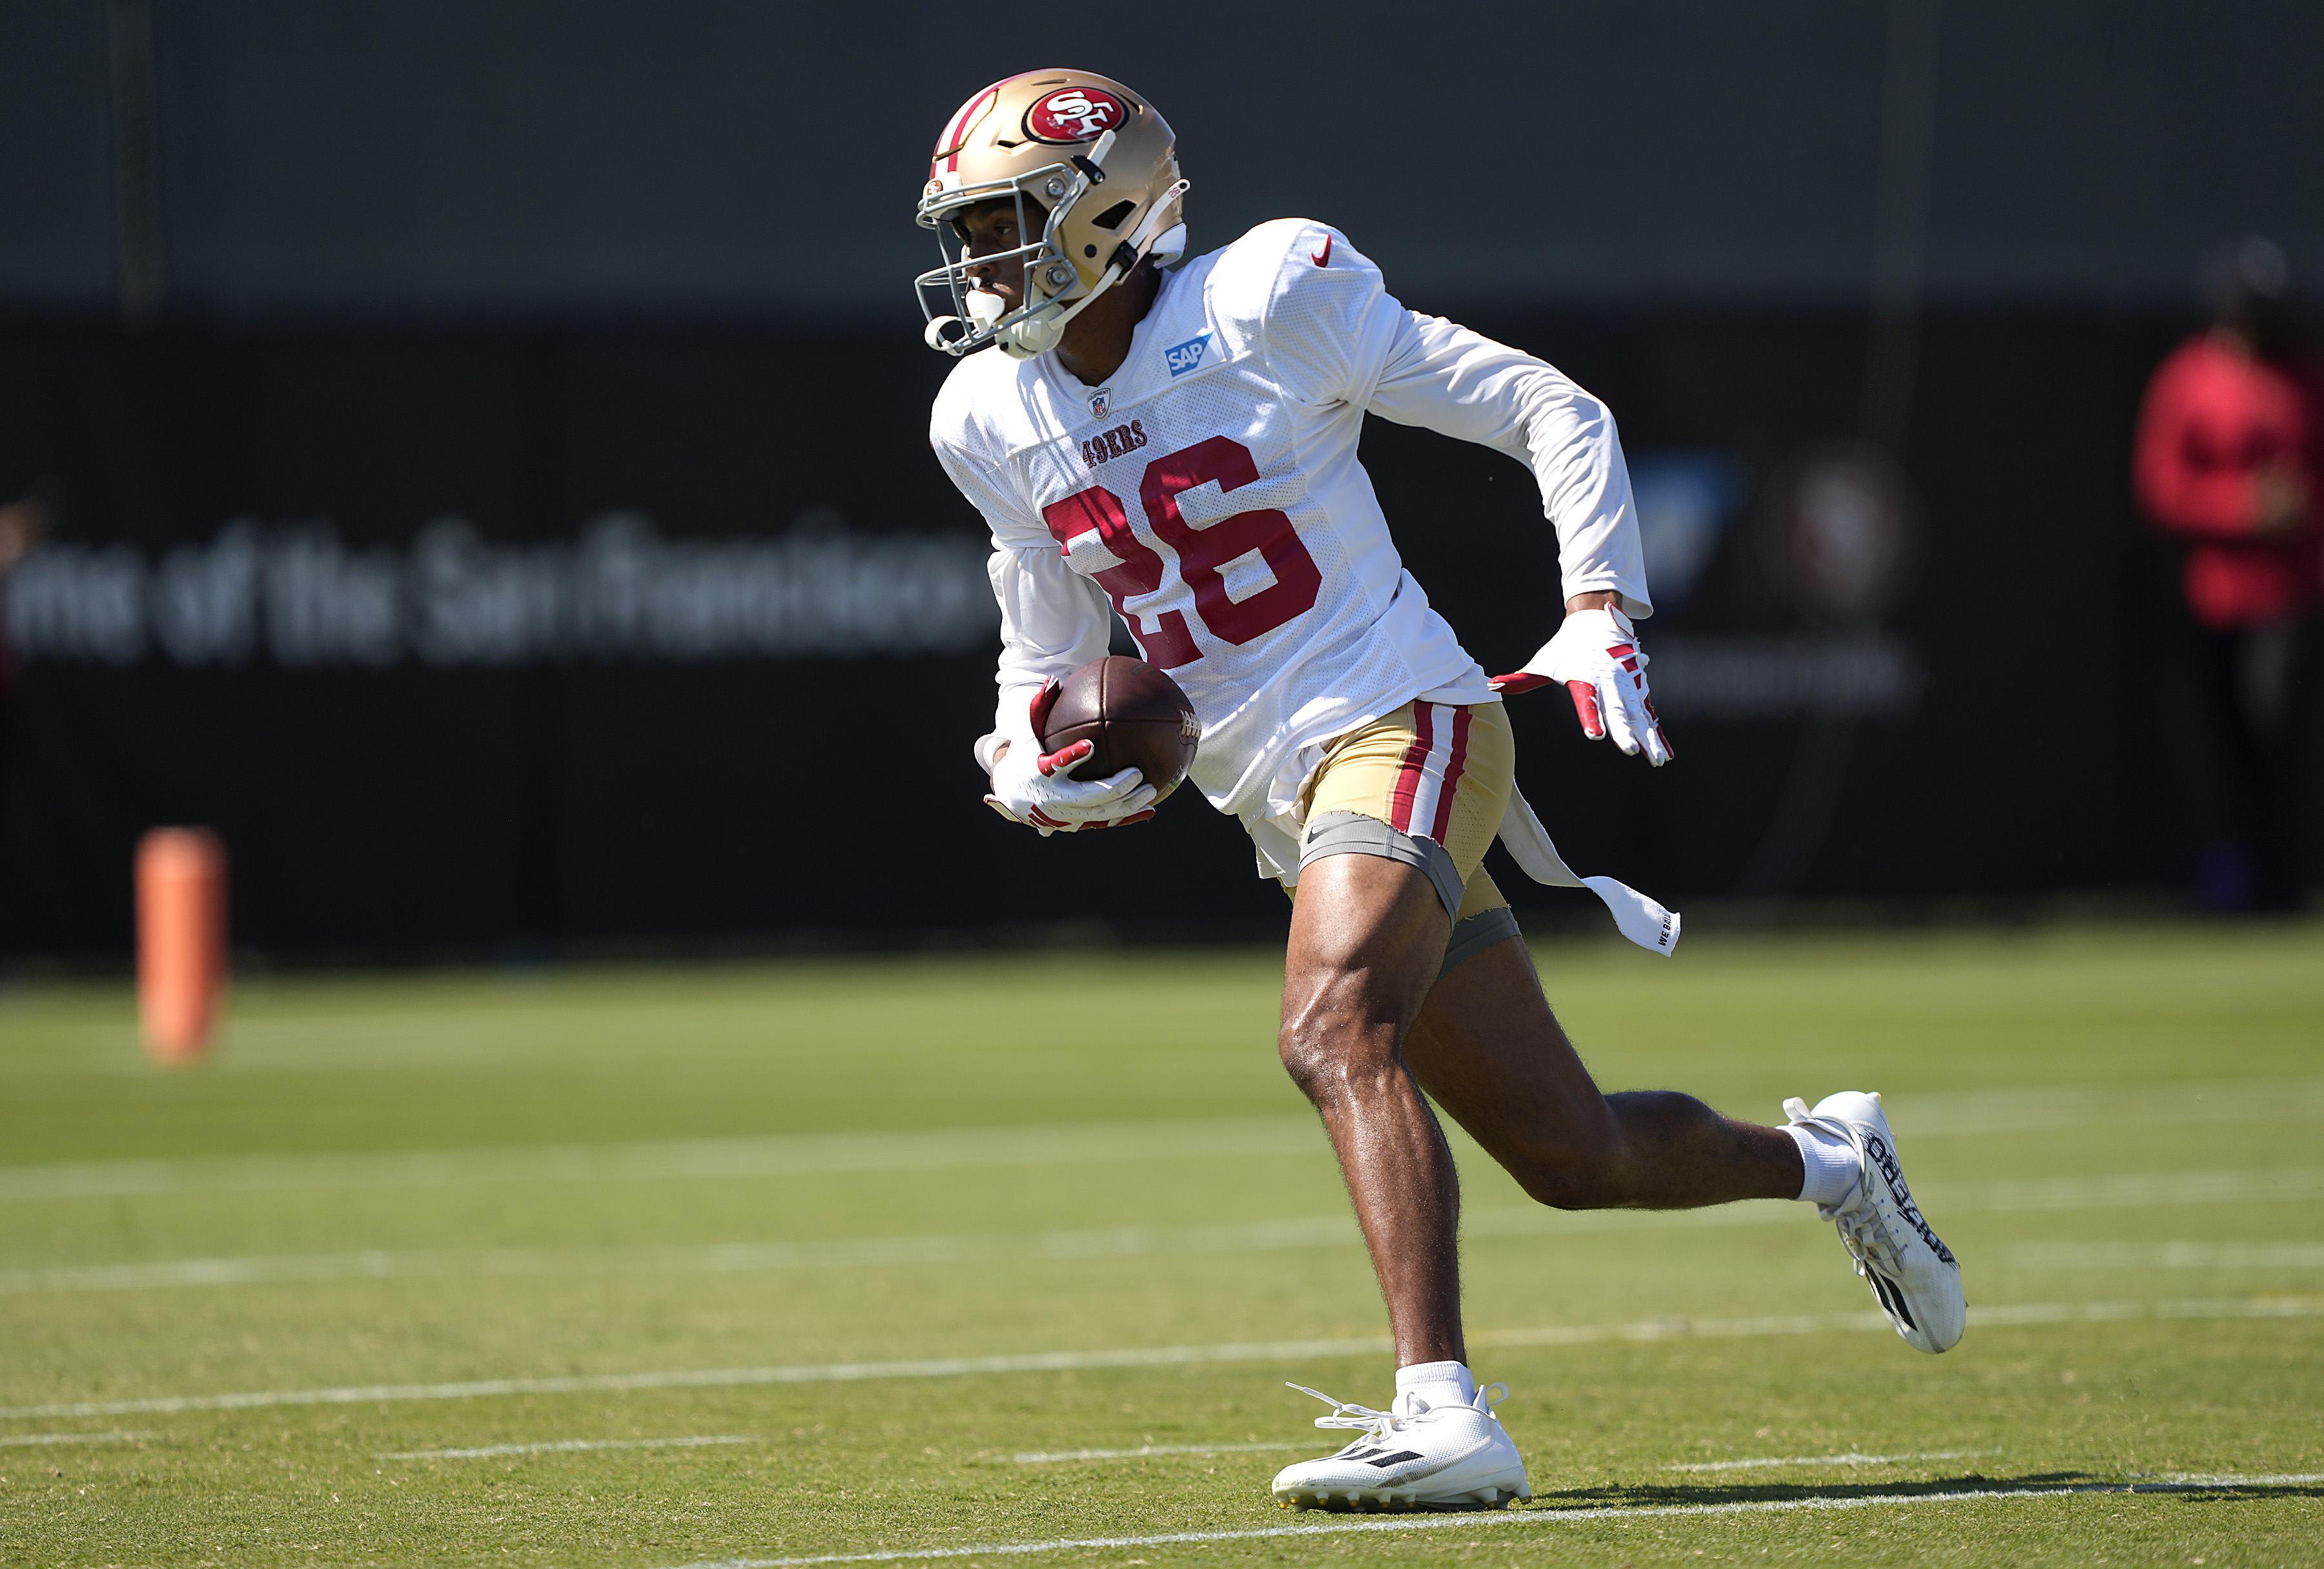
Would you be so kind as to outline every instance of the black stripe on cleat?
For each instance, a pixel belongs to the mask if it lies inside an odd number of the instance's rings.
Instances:
[[[1907,1306],[1901,1288],[1876,1271],[1870,1274],[1877,1294],[1887,1310],[1908,1328],[1918,1329]]]

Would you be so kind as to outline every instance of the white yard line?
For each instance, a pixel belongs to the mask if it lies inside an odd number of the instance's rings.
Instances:
[[[2273,1485],[2311,1479],[2238,1478],[2207,1481],[1970,1489],[1911,1493],[1695,1504],[1592,1508],[1541,1507],[1480,1513],[1330,1518],[1326,1521],[1250,1529],[1182,1532],[1135,1537],[1069,1539],[760,1558],[734,1558],[694,1562],[679,1569],[790,1569],[811,1564],[1037,1555],[1074,1549],[1110,1549],[1355,1533],[1491,1527],[1513,1528],[1620,1519],[1858,1509],[1969,1501],[2021,1501],[2104,1495],[2192,1491],[2218,1486]]]
[[[37,1445],[95,1444],[140,1441],[156,1436],[151,1432],[117,1431],[99,1433],[55,1433],[0,1435],[0,1447]]]
[[[1128,1449],[1091,1449],[1064,1452],[1036,1452],[1017,1454],[1010,1457],[1014,1463],[1028,1464],[1111,1459],[1139,1458],[1157,1455],[1252,1453],[1314,1447],[1313,1445],[1286,1443],[1248,1443],[1244,1444],[1148,1445]]]
[[[849,1238],[581,1250],[363,1251],[326,1254],[268,1255],[0,1269],[0,1295],[162,1289],[410,1277],[499,1277],[573,1273],[659,1275],[944,1264],[1008,1260],[1061,1260],[1359,1246],[1362,1239],[1345,1213],[1191,1227],[1134,1225],[1037,1232]],[[1964,1186],[1947,1192],[1937,1212],[1946,1214],[2306,1200],[2324,1196],[2324,1168],[2125,1175]],[[1463,1235],[1471,1241],[1660,1229],[1799,1223],[1810,1216],[1795,1203],[1757,1201],[1686,1212],[1607,1211],[1566,1214],[1536,1206],[1482,1208],[1463,1216]],[[2324,1268],[2324,1244],[2021,1244],[2011,1261],[2026,1268]]]
[[[316,1281],[442,1272],[427,1267],[430,1255],[370,1251],[327,1255],[275,1255],[160,1260],[151,1262],[0,1269],[0,1295],[129,1290],[302,1281]]]
[[[1295,1361],[1379,1354],[1392,1348],[1384,1337],[1118,1349],[901,1361],[349,1387],[56,1403],[0,1408],[0,1420],[119,1415],[646,1389],[815,1383],[1231,1362]],[[1471,1343],[1490,1347],[1545,1347],[1620,1341],[1749,1337],[1888,1329],[1881,1314],[1868,1312],[1718,1320],[1657,1319],[1620,1324],[1475,1332]],[[1969,1323],[1982,1327],[2146,1319],[2270,1319],[2324,1316],[2324,1297],[2270,1297],[2156,1302],[2083,1302],[1970,1308]]]
[[[565,1251],[509,1250],[275,1255],[0,1269],[0,1294],[129,1290],[403,1277],[497,1277],[566,1273],[659,1275],[952,1263],[1010,1259],[1073,1260],[1158,1254],[1259,1251],[1360,1244],[1360,1235],[1347,1214],[1195,1227],[1127,1226],[1043,1232],[881,1237]]]
[[[266,1391],[0,1408],[0,1420],[46,1415],[107,1415],[483,1398],[503,1396],[873,1380],[1253,1361],[1294,1360],[1376,1354],[1391,1349],[1388,1337],[1364,1339],[1170,1347],[917,1360],[913,1361],[667,1371]]]
[[[2044,1131],[2094,1126],[2213,1124],[2313,1117],[2324,1113],[2324,1078],[2288,1082],[2194,1084],[2171,1084],[2126,1088],[2072,1085],[2030,1086],[2017,1089],[1905,1094],[1884,1097],[1906,1147],[1918,1138]]]
[[[2039,1269],[2273,1269],[2324,1270],[2324,1243],[2226,1243],[2184,1241],[2138,1243],[2091,1243],[2057,1242],[2013,1244],[2006,1251],[2010,1264],[2019,1268]]]
[[[2177,1488],[2190,1488],[2225,1486],[2277,1486],[2324,1483],[2324,1472],[2311,1473],[2263,1475],[2169,1473],[2159,1479],[2160,1482]]]
[[[1997,1455],[2003,1452],[1999,1448],[1915,1453],[1895,1455],[1849,1454],[1809,1457],[1773,1457],[1670,1464],[1664,1469],[1681,1472],[1721,1472],[1780,1467],[1886,1464]]]
[[[568,1440],[461,1448],[383,1453],[374,1457],[384,1460],[466,1459],[500,1457],[507,1455],[741,1444],[764,1442],[758,1435],[720,1435],[619,1440]]]
[[[1329,1158],[1312,1117],[1296,1116],[641,1141],[600,1144],[158,1160],[117,1160],[0,1168],[0,1202],[291,1189],[495,1186],[503,1184],[739,1178],[1239,1157],[1297,1156]],[[2192,1088],[2176,1084],[2123,1090],[2043,1085],[2010,1091],[1921,1094],[1889,1097],[1904,1140],[2018,1133],[2100,1125],[2132,1126],[2305,1120],[2324,1115],[2324,1079]]]
[[[1965,1186],[1960,1206],[1997,1212],[2160,1206],[2261,1202],[2292,1202],[2324,1195],[2324,1170],[2309,1168],[2263,1171],[2163,1172],[2068,1177]]]
[[[771,1135],[763,1137],[178,1160],[122,1160],[0,1168],[0,1202],[299,1189],[503,1186],[507,1184],[736,1178],[1293,1155],[1330,1158],[1311,1116],[966,1129],[902,1132]]]

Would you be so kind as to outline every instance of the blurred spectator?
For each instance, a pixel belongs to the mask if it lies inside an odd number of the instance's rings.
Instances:
[[[37,499],[26,498],[0,508],[0,808],[5,806],[13,741],[14,691],[15,680],[14,655],[7,627],[8,580],[15,566],[36,547],[46,531],[46,511]]]
[[[2136,496],[2153,522],[2185,543],[2181,586],[2196,625],[2198,684],[2228,783],[2242,865],[2207,868],[2207,894],[2225,908],[2296,909],[2301,898],[2295,771],[2305,696],[2317,651],[2317,608],[2324,595],[2324,374],[2300,344],[2288,257],[2273,242],[2250,237],[2221,251],[2206,276],[2213,325],[2176,349],[2153,374],[2141,414],[2135,458]]]

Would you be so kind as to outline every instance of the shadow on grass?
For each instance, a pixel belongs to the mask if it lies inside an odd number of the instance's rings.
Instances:
[[[1615,1485],[1536,1491],[1532,1509],[1706,1506],[1945,1497],[1969,1493],[2154,1493],[2324,1499],[2324,1484],[2258,1479],[2116,1480],[2080,1471],[2042,1472],[2001,1477],[1973,1471],[1945,1478],[1815,1484],[1772,1482],[1741,1484]]]

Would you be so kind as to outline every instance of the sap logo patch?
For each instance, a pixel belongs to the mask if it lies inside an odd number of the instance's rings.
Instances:
[[[1164,350],[1166,363],[1173,378],[1200,367],[1204,364],[1212,334],[1205,333],[1181,344]]]

